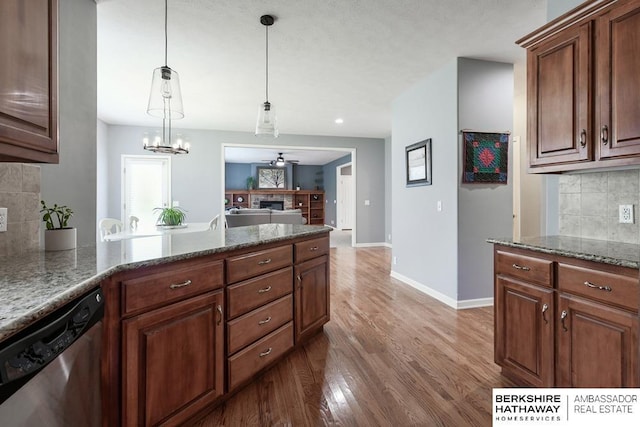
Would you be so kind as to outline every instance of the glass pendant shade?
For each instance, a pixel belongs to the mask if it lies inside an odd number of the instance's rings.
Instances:
[[[171,120],[180,119],[184,117],[184,113],[180,85],[179,77],[178,73],[167,66],[163,66],[155,69],[153,73],[153,77],[147,112],[154,117]]]
[[[258,112],[258,116],[255,133],[256,136],[272,137],[273,138],[278,137],[278,133],[277,120],[275,108],[270,102],[264,102],[259,105]]]

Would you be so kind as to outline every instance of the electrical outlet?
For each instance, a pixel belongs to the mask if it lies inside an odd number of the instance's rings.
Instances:
[[[619,205],[619,223],[634,223],[634,214],[633,205]]]
[[[6,232],[7,230],[7,208],[0,208],[0,232]]]

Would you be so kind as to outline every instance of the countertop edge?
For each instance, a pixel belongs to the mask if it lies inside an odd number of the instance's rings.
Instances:
[[[489,238],[485,242],[499,245],[522,249],[530,250],[536,252],[553,255],[562,256],[583,260],[618,266],[635,269],[640,269],[640,263],[628,260],[601,255],[592,254],[566,249],[559,249],[546,247],[522,242],[515,242],[509,239]]]

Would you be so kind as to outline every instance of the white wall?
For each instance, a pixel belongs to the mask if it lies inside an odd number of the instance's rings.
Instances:
[[[457,60],[453,60],[400,95],[392,104],[392,165],[391,169],[392,189],[392,223],[393,255],[398,263],[392,266],[393,274],[402,276],[453,299],[457,299],[457,217],[458,157],[457,102]],[[406,187],[405,147],[428,138],[432,138],[432,186]],[[442,201],[443,212],[436,212],[437,201]]]
[[[356,196],[357,200],[356,217],[357,221],[356,236],[356,243],[384,243],[385,221],[385,162],[384,139],[296,135],[281,135],[277,140],[268,142],[255,137],[253,133],[206,130],[173,129],[189,139],[191,146],[191,154],[174,156],[172,160],[172,199],[180,201],[180,206],[187,210],[188,221],[193,222],[208,221],[221,210],[223,197],[222,188],[223,171],[222,144],[254,145],[259,144],[271,144],[279,146],[320,147],[348,148],[356,150]],[[108,126],[108,164],[110,180],[109,191],[108,216],[120,218],[120,158],[122,154],[148,155],[152,154],[142,149],[142,135],[151,129],[141,127],[125,126]],[[364,200],[370,200],[370,206],[364,206]]]
[[[60,163],[56,165],[41,165],[41,197],[49,204],[58,204],[67,205],[74,210],[74,215],[69,224],[77,228],[79,246],[95,243],[96,229],[96,118],[97,114],[96,63],[96,5],[94,0],[64,0],[59,3],[59,125]]]

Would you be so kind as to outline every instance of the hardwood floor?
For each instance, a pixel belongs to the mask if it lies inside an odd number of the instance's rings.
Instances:
[[[493,362],[493,308],[485,308],[456,311],[389,276],[390,250],[386,248],[358,248],[340,247],[331,249],[331,320],[318,335],[216,409],[198,423],[198,427],[223,426],[310,426],[338,425],[353,426],[491,426],[492,387],[504,387],[514,385],[499,374],[499,369]]]

